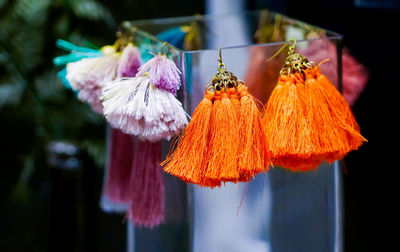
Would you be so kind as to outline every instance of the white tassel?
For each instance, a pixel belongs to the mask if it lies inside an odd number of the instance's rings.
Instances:
[[[110,123],[112,127],[118,128],[126,133],[136,135],[145,140],[152,141],[158,141],[162,139],[169,139],[176,134],[188,124],[186,114],[180,102],[169,92],[165,90],[159,89],[150,84],[147,75],[146,76],[118,80],[105,84],[102,95],[104,109],[103,111],[106,118]]]
[[[112,127],[121,129],[123,132],[131,134],[140,134],[136,119],[131,117],[136,114],[137,107],[142,106],[138,104],[141,100],[137,98],[144,92],[143,90],[147,83],[141,83],[143,78],[126,78],[124,79],[116,80],[105,84],[102,93],[103,106],[104,106],[103,112],[106,118]],[[135,112],[131,111],[135,110]]]
[[[111,55],[106,55],[95,58],[87,58],[67,64],[67,73],[66,77],[74,90],[79,90],[78,99],[79,99],[90,104],[95,111],[101,113],[102,109],[102,106],[100,98],[102,88],[104,83],[111,81],[115,78],[119,58],[118,54],[115,53]]]
[[[117,53],[112,55],[105,55],[101,57],[92,58],[88,58],[82,59],[78,61],[69,63],[67,65],[67,72],[66,79],[70,82],[71,86],[74,90],[79,90],[87,88],[87,84],[88,86],[95,85],[113,80],[115,76],[119,57]]]
[[[156,88],[151,85],[148,92],[147,107],[145,118],[146,126],[142,136],[150,141],[157,141],[161,139],[165,139],[169,140],[173,136],[179,133],[179,131],[185,127],[188,123],[185,111],[184,111],[181,103],[175,98],[173,94],[165,90]]]

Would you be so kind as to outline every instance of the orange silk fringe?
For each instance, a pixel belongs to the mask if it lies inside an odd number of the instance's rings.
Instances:
[[[271,152],[273,164],[287,168],[293,171],[305,171],[317,168],[324,159],[329,163],[342,158],[350,151],[358,149],[366,140],[360,133],[360,129],[349,106],[343,97],[333,85],[319,70],[319,66],[305,70],[304,73],[298,73],[280,76],[277,85],[273,91],[266,105],[262,123],[267,143]]]
[[[203,171],[202,167],[204,167],[207,162],[206,157],[210,131],[210,121],[212,112],[214,97],[214,93],[210,91],[206,91],[205,97],[203,99],[196,108],[189,124],[180,134],[176,141],[179,141],[178,145],[173,153],[169,154],[167,158],[161,164],[166,172],[176,176],[186,182],[197,184],[203,183],[202,175]],[[212,186],[211,184],[207,186]]]
[[[166,172],[178,177],[185,181],[207,187],[213,187],[220,186],[222,182],[242,182],[249,181],[256,174],[267,169],[270,162],[264,134],[262,130],[262,118],[254,98],[248,92],[244,85],[240,84],[237,89],[229,88],[225,91],[207,91],[204,98],[197,107],[187,128],[183,130],[178,138],[179,143],[174,151],[168,155],[167,159],[161,164]]]
[[[269,151],[262,127],[262,118],[254,98],[248,91],[246,85],[238,85],[238,92],[240,99],[240,142],[239,150],[240,150],[238,167],[241,175],[239,179],[241,181],[247,181],[256,174],[267,169],[270,164]]]

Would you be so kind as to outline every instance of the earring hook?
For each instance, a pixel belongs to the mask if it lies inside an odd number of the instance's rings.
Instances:
[[[296,39],[289,39],[287,44],[289,45],[289,53],[288,53],[289,55],[294,53],[296,45]]]
[[[221,70],[225,70],[226,68],[226,67],[222,60],[222,54],[221,49],[222,48],[218,47],[219,58],[218,59],[219,64],[218,69]]]
[[[170,51],[170,47],[168,42],[163,42],[162,46],[161,47],[159,55],[160,54],[165,56],[169,56],[168,55]],[[167,51],[164,55],[164,51],[163,53],[165,47],[167,47]]]
[[[295,39],[291,39],[283,45],[276,53],[265,61],[266,62],[268,62],[276,57],[288,46],[289,46],[288,51],[289,49],[288,55],[290,55],[294,53],[296,44],[296,40]]]

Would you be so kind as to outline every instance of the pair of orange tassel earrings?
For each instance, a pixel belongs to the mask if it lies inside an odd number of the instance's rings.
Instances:
[[[187,182],[207,187],[220,186],[222,182],[246,182],[260,172],[266,172],[270,165],[277,165],[295,171],[304,171],[317,168],[324,159],[329,163],[342,158],[350,151],[358,148],[366,140],[361,136],[359,127],[347,103],[333,85],[319,70],[319,66],[314,66],[303,56],[294,52],[295,40],[289,40],[289,53],[277,84],[261,114],[256,100],[247,90],[246,85],[227,69],[222,62],[220,49],[218,72],[207,86],[204,98],[195,109],[190,123],[181,133],[177,139],[178,143],[175,149],[162,164],[165,171]]]

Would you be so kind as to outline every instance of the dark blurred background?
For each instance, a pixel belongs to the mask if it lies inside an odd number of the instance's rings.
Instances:
[[[0,251],[125,251],[125,226],[120,216],[104,214],[99,210],[98,201],[101,189],[105,152],[104,132],[105,120],[92,112],[88,106],[76,100],[72,91],[66,90],[56,76],[57,71],[52,62],[52,58],[61,54],[55,46],[56,38],[62,38],[77,44],[89,46],[93,43],[98,46],[113,42],[118,24],[125,20],[132,20],[202,14],[206,12],[206,1],[186,1],[182,0],[164,1],[148,0],[144,1],[46,0],[0,0],[0,116],[1,138],[0,150],[2,165],[0,180]],[[390,230],[395,230],[393,218],[397,177],[393,173],[396,169],[394,150],[397,141],[394,120],[396,113],[394,91],[398,81],[394,67],[397,49],[396,32],[398,28],[400,2],[379,0],[295,1],[249,0],[246,4],[247,9],[267,8],[344,35],[344,45],[348,47],[353,55],[370,70],[370,80],[353,109],[364,136],[370,141],[359,150],[345,158],[346,172],[344,183],[345,225],[345,251],[383,251],[389,249],[391,241]],[[49,164],[48,157],[54,151],[49,144],[55,141],[70,142],[79,148],[70,154],[78,159],[68,170]],[[56,156],[62,160],[68,157]]]

